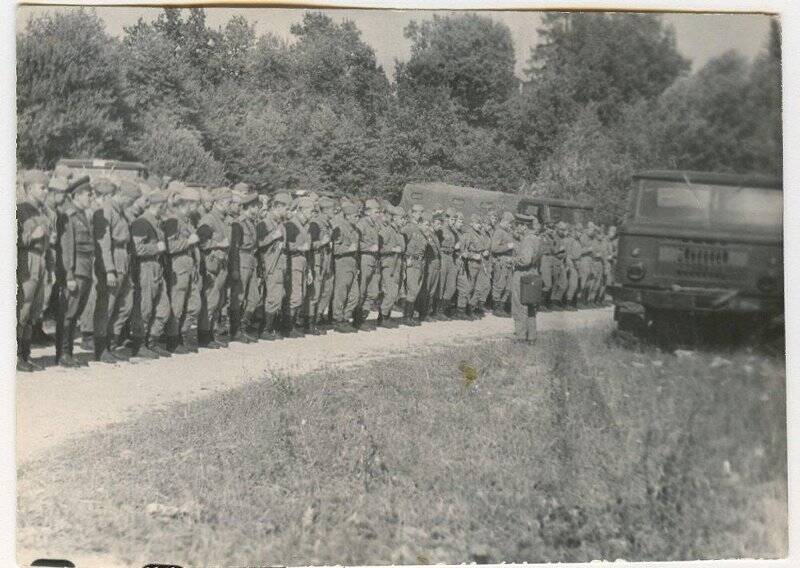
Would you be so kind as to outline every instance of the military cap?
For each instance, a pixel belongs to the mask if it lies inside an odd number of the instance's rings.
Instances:
[[[401,206],[394,206],[391,211],[392,214],[398,216],[405,216],[406,212]]]
[[[303,196],[298,199],[296,205],[298,209],[308,210],[313,209],[315,204],[313,199],[307,196]]]
[[[274,195],[272,201],[276,204],[280,204],[288,206],[292,204],[292,197],[287,193],[283,192],[279,192]]]
[[[311,191],[308,195],[314,202],[318,202],[320,198],[319,194],[317,192],[313,191]]]
[[[225,187],[216,187],[211,192],[211,201],[218,201],[231,198],[232,194],[229,188]]]
[[[464,215],[463,212],[459,211],[457,211],[456,216],[457,219],[461,219],[462,220],[464,219]]]
[[[421,204],[414,204],[411,209],[412,212],[417,214],[422,213],[426,210],[424,208]]]
[[[53,177],[49,180],[48,185],[48,189],[53,191],[62,192],[66,192],[68,187],[68,180],[64,177],[59,176],[57,177]]]
[[[134,181],[126,179],[121,179],[118,184],[118,193],[128,198],[134,199],[138,199],[142,195],[142,191],[139,184]]]
[[[104,176],[103,178],[99,178],[92,184],[95,192],[102,195],[109,195],[115,192],[118,188],[117,183],[113,180]]]
[[[368,209],[372,210],[376,210],[380,209],[380,205],[378,201],[374,199],[367,199],[365,203],[365,207]]]
[[[53,172],[53,177],[62,177],[66,179],[70,178],[72,174],[72,170],[67,166],[63,164],[58,164],[55,168]]]
[[[347,215],[352,215],[358,213],[358,207],[351,202],[344,202],[341,206],[342,212]]]
[[[86,191],[91,191],[92,187],[91,188],[90,177],[87,175],[85,175],[68,183],[66,191],[73,194],[77,192]]]
[[[445,217],[443,212],[437,210],[434,214],[433,213],[432,220],[444,220]]]
[[[245,195],[240,198],[241,204],[244,206],[250,205],[256,202],[260,202],[258,195],[255,193],[250,193]]]
[[[329,197],[325,196],[323,196],[319,198],[318,204],[320,208],[330,208],[334,207],[335,203],[335,201]]]
[[[454,208],[448,207],[445,211],[445,216],[453,218],[456,217],[457,214]]]
[[[251,188],[247,183],[243,182],[239,182],[233,186],[233,191],[239,193],[245,194],[251,192]]]
[[[293,192],[295,197],[302,197],[307,195],[308,193],[308,191],[304,189],[298,189]]]

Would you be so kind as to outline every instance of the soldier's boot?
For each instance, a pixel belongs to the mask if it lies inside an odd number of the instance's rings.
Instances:
[[[472,315],[477,319],[481,319],[483,318],[485,314],[484,310],[483,305],[482,303],[479,303],[472,307]]]
[[[68,368],[76,368],[81,366],[79,362],[73,357],[73,348],[76,325],[74,321],[66,320],[64,324],[61,352],[60,357],[58,362],[60,366]]]
[[[305,333],[311,335],[321,335],[325,333],[318,327],[318,317],[315,315],[311,316],[310,314],[307,318],[305,326]]]
[[[35,369],[33,364],[28,360],[30,351],[30,349],[27,345],[27,341],[21,338],[17,338],[18,346],[18,355],[16,368],[18,372],[33,372]]]
[[[33,325],[32,329],[31,342],[38,345],[51,345],[55,343],[55,339],[51,336],[44,332],[43,327],[43,321],[40,321]]]
[[[119,361],[129,361],[130,355],[124,346],[122,337],[114,334],[111,334],[108,339],[108,346],[107,350],[113,357]]]
[[[206,349],[218,349],[222,347],[222,344],[214,340],[212,333],[208,330],[200,330],[199,328],[197,333],[198,339],[198,347]]]
[[[95,336],[95,357],[98,362],[109,364],[116,364],[120,362],[110,351],[110,346],[109,339],[104,336]]]
[[[94,334],[92,333],[82,333],[81,348],[92,353],[95,351],[95,347]]]
[[[287,338],[301,338],[305,336],[300,326],[299,315],[295,309],[290,316],[289,329],[288,333],[286,335]]]
[[[347,321],[339,321],[334,324],[333,331],[339,333],[353,333],[357,331],[357,329]]]
[[[390,317],[390,314],[382,314],[380,320],[379,326],[383,328],[391,329],[399,327],[398,323]]]
[[[273,341],[281,337],[274,329],[275,315],[276,314],[264,312],[262,327],[258,336],[260,340]]]
[[[167,338],[167,350],[173,354],[187,354],[191,351],[185,346],[182,343],[180,335],[174,335]]]
[[[156,353],[160,357],[170,357],[171,355],[170,351],[163,345],[161,343],[150,338],[146,343],[147,347],[152,351]]]

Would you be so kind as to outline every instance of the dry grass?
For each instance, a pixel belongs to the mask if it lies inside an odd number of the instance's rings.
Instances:
[[[609,344],[601,332],[553,332],[532,349],[501,341],[453,348],[350,370],[331,370],[292,380],[272,376],[253,386],[172,408],[83,439],[19,470],[19,543],[21,547],[107,553],[126,562],[171,561],[182,565],[454,563],[474,561],[580,561],[598,558],[663,559],[783,556],[787,545],[785,392],[784,364],[743,353],[729,356],[733,364],[710,369],[711,353],[684,360],[652,350],[631,351]],[[465,360],[478,376],[465,380],[458,364]]]

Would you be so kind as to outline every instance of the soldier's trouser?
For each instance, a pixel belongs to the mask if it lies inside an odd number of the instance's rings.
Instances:
[[[312,313],[321,317],[329,307],[332,299],[334,286],[334,271],[329,251],[326,251],[322,260],[315,268],[314,305],[314,309]]]
[[[108,286],[105,275],[98,275],[96,287],[97,292],[94,319],[95,334],[101,337],[119,336],[132,313],[134,302],[134,292],[130,271],[116,273],[116,285],[112,287]]]
[[[423,259],[419,258],[412,258],[408,257],[406,267],[406,286],[405,297],[406,301],[409,305],[413,305],[417,300],[422,288],[424,276],[424,272],[425,264]]]
[[[492,275],[492,264],[489,259],[485,259],[480,262],[480,271],[479,269],[476,285],[474,306],[486,302],[491,291]]]
[[[307,297],[307,262],[304,255],[292,255],[290,261],[289,288],[287,292],[289,296],[289,307],[292,315],[296,314],[302,308]]]
[[[201,307],[199,273],[196,267],[191,268],[187,267],[178,271],[172,270],[170,274],[171,298],[171,305],[173,320],[171,335],[189,332],[193,324],[197,323]]]
[[[441,294],[440,298],[443,306],[446,307],[452,299],[457,289],[457,265],[452,255],[446,254],[440,255],[440,279],[439,283]]]
[[[564,300],[568,286],[568,271],[563,259],[557,259],[556,270],[556,276],[554,282],[554,287],[551,296],[552,300],[560,302]]]
[[[572,302],[578,290],[579,283],[578,270],[574,262],[570,261],[565,270],[567,284],[566,291],[565,302]]]
[[[434,312],[438,308],[440,297],[440,259],[438,257],[426,260],[423,288],[420,294],[423,298],[417,302],[421,313],[429,313]]]
[[[360,293],[359,306],[363,309],[375,309],[379,297],[380,291],[381,266],[379,257],[376,255],[362,253],[360,265],[360,280],[359,287]]]
[[[535,339],[536,333],[536,307],[525,305],[520,302],[520,279],[525,272],[521,271],[513,271],[511,282],[511,306],[512,316],[514,320],[514,335],[516,339],[531,341]]]
[[[285,290],[284,284],[285,272],[285,259],[282,254],[279,259],[262,257],[265,267],[263,295],[261,301],[264,307],[265,312],[271,314],[276,314],[281,311]],[[267,262],[272,263],[267,266]]]
[[[579,293],[582,298],[589,292],[591,283],[592,269],[592,257],[588,255],[584,255],[579,258],[578,263]]]
[[[509,285],[512,271],[510,261],[503,257],[495,257],[494,264],[492,290],[493,303],[495,308],[499,308],[504,305],[508,298],[510,290]]]
[[[18,347],[24,346],[26,352],[23,356],[27,357],[27,352],[32,334],[32,327],[41,317],[44,307],[46,282],[47,276],[45,256],[34,251],[28,251],[26,260],[20,259],[20,262],[26,262],[26,270],[24,274],[24,280],[20,283],[17,314],[18,318]]]
[[[382,298],[380,308],[380,312],[386,317],[390,316],[392,310],[398,298],[400,290],[400,279],[402,267],[401,265],[402,259],[399,253],[384,255],[381,260],[381,284]]]
[[[551,270],[552,286],[550,291],[549,300],[560,301],[563,296],[563,292],[565,287],[565,277],[562,260],[554,256],[551,266]]]
[[[140,263],[140,277],[141,299],[140,311],[142,338],[147,343],[151,338],[157,339],[162,335],[170,318],[171,312],[170,302],[167,293],[162,267],[157,261],[147,260]]]
[[[92,281],[85,307],[80,317],[80,329],[83,334],[93,334],[95,329],[95,312],[97,301],[98,279],[93,269]]]
[[[335,258],[335,276],[333,299],[333,319],[337,322],[344,322],[349,321],[353,313],[359,302],[360,296],[358,282],[356,278],[357,274],[357,259],[354,254],[341,256]]]
[[[473,306],[472,302],[475,296],[475,291],[478,275],[480,268],[480,261],[468,260],[466,261],[460,261],[459,270],[457,276],[457,286],[458,294],[457,307],[463,309],[469,304]]]
[[[258,280],[256,273],[257,264],[255,256],[240,252],[240,260],[239,279],[231,282],[231,304],[232,326],[231,333],[234,334],[242,326],[250,323],[254,312],[259,302]]]
[[[601,259],[594,258],[592,262],[592,279],[590,289],[590,299],[595,299],[601,287],[604,273],[603,263]]]
[[[604,261],[605,274],[605,278],[604,282],[606,287],[614,283],[614,260],[610,261]]]
[[[62,316],[57,323],[57,345],[61,346],[57,353],[57,357],[63,354],[73,355],[73,340],[76,328],[87,303],[92,285],[91,277],[75,276],[76,287],[74,291],[69,291],[65,284],[61,293],[61,307],[60,311]]]
[[[224,304],[226,283],[228,274],[227,267],[223,266],[215,273],[205,272],[202,277],[202,289],[201,294],[204,301],[198,319],[198,330],[203,333],[208,332],[212,332],[218,320]]]
[[[553,265],[554,257],[550,254],[545,254],[541,257],[540,266],[540,275],[542,279],[542,288],[543,296],[547,297],[553,286]]]

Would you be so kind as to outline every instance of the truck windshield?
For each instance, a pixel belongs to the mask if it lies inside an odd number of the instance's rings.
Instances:
[[[638,202],[636,213],[636,218],[669,224],[713,226],[741,226],[782,229],[782,191],[766,188],[756,188],[714,185],[688,184],[684,182],[657,182],[643,180],[639,190]]]

